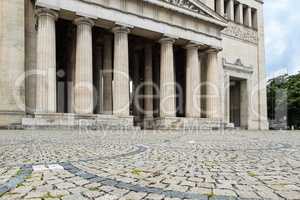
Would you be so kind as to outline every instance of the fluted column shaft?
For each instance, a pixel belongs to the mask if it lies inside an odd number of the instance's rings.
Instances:
[[[114,70],[113,93],[113,114],[119,116],[129,116],[129,65],[128,42],[128,36],[129,30],[127,27],[119,26],[114,28],[113,27],[114,37]]]
[[[227,15],[227,19],[232,20],[230,21],[234,21],[234,0],[229,0],[227,4],[226,11]]]
[[[237,9],[236,17],[235,21],[238,23],[243,24],[244,21],[243,16],[244,18],[243,11],[243,4],[239,3]]]
[[[144,76],[145,82],[145,92],[144,90],[145,96],[144,103],[145,117],[149,118],[153,117],[153,70],[152,51],[152,46],[151,44],[147,44],[145,48],[145,78]]]
[[[244,18],[245,22],[245,25],[249,27],[252,27],[252,14],[251,7],[247,7],[246,11],[245,20]]]
[[[92,36],[92,26],[94,25],[93,21],[87,18],[82,17],[75,20],[75,24],[77,25],[77,36],[76,55],[75,78],[75,90],[74,109],[75,113],[82,114],[92,114],[94,106],[93,103],[93,71]]]
[[[112,91],[113,93],[112,86],[112,78],[113,73],[112,58],[112,36],[108,35],[107,34],[104,38],[104,52],[103,71],[103,86],[104,84],[103,91],[103,110],[104,114],[108,114],[111,115],[113,110],[113,96]]]
[[[218,62],[218,51],[214,49],[212,49],[207,52],[208,53],[207,60],[207,75],[206,102],[206,116],[211,119],[221,119],[221,98],[220,83],[220,71],[222,70]]]
[[[252,27],[256,29],[258,28],[258,11],[256,10],[255,9],[253,13],[251,13],[252,17]]]
[[[221,15],[224,16],[224,0],[217,0],[216,3],[216,12]]]
[[[161,66],[160,73],[160,117],[176,117],[176,97],[175,82],[175,78],[174,59],[173,44],[175,40],[171,38],[164,38],[160,40],[161,46],[161,61],[160,68]]]
[[[58,17],[57,13],[51,10],[45,9],[39,9],[37,13],[38,19],[37,47],[37,74],[38,72],[37,81],[36,108],[37,113],[38,112],[53,113],[57,111],[56,94],[56,42],[55,21]]]
[[[194,45],[191,44],[186,47],[186,98],[186,117],[201,117],[201,110],[200,93],[201,95],[200,78],[201,73],[200,66],[198,48],[198,46]]]
[[[96,52],[94,52],[95,58],[92,60],[94,61],[93,66],[95,66],[93,73],[98,73],[96,77],[97,77],[98,80],[96,81],[97,87],[97,92],[94,92],[94,105],[97,109],[96,113],[98,114],[102,114],[103,112],[103,72],[102,59],[103,61],[102,47],[100,41],[99,42],[99,43],[94,44],[94,49],[92,49]]]

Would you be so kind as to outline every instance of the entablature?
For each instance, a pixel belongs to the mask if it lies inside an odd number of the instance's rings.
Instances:
[[[57,10],[61,12],[71,12],[77,15],[89,17],[99,21],[103,21],[107,24],[111,23],[111,27],[115,24],[126,24],[137,29],[142,30],[137,32],[151,31],[160,35],[171,35],[177,38],[194,41],[212,46],[221,47],[221,41],[222,39],[221,32],[226,26],[227,21],[198,0],[184,0],[180,1],[172,0],[121,0],[117,1],[113,0],[36,0],[36,6],[45,7]]]

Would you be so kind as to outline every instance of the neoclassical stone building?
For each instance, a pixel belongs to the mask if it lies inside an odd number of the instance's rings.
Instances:
[[[138,127],[164,129],[177,129],[188,128],[203,129],[231,126],[260,130],[268,128],[266,102],[264,44],[263,0],[5,0],[0,2],[0,67],[1,71],[0,86],[0,126],[21,125],[26,128],[44,127],[65,128],[83,127],[102,128],[131,128]]]

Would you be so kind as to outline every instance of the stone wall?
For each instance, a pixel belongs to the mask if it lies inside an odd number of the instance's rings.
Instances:
[[[1,75],[0,82],[0,126],[6,125],[10,123],[20,122],[20,119],[24,113],[24,102],[25,94],[24,81],[22,81],[22,77],[24,74],[24,59],[25,55],[24,32],[24,0],[1,0],[0,13],[0,31],[1,35],[0,40],[0,71]]]
[[[223,49],[222,56],[226,61],[230,63],[234,63],[238,60],[241,65],[251,67],[253,70],[253,72],[247,81],[247,86],[249,93],[249,118],[248,125],[249,129],[268,129],[267,114],[266,110],[267,106],[266,99],[266,81],[265,62],[264,58],[265,54],[264,43],[264,31],[263,10],[263,6],[260,2],[252,0],[241,0],[241,3],[246,3],[251,6],[257,9],[258,15],[258,29],[256,30],[248,28],[245,26],[239,25],[229,21],[229,25],[223,32]],[[243,73],[237,78],[244,78]],[[229,118],[226,115],[225,118]]]

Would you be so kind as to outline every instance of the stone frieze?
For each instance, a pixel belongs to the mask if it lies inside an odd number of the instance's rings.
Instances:
[[[258,35],[256,30],[231,22],[229,22],[228,25],[229,26],[222,31],[222,32],[225,36],[226,35],[233,37],[249,42],[257,44],[258,42]]]

